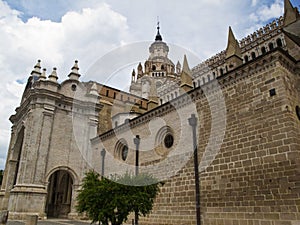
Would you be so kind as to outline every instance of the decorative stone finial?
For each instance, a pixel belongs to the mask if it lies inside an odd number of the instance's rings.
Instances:
[[[75,64],[74,65],[71,69],[72,70],[70,74],[68,75],[69,79],[76,80],[78,80],[81,75],[79,73],[78,60],[75,60]]]
[[[96,82],[93,82],[93,86],[92,84],[90,91],[89,92],[90,95],[99,96],[99,95]]]
[[[39,78],[39,80],[45,80],[46,78],[46,68],[43,68],[43,70]]]
[[[50,81],[57,82],[58,78],[56,70],[58,69],[55,67],[54,66],[52,73],[48,76],[50,77],[48,77]]]
[[[41,60],[38,60],[36,66],[35,64],[33,71],[32,69],[31,76],[33,76],[35,78],[40,76],[41,75],[41,71],[40,68],[41,70],[41,65],[40,64]]]

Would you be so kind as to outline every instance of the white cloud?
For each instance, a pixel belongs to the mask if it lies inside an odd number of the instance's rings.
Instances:
[[[257,5],[257,0],[252,0],[251,5],[252,7]]]
[[[20,12],[12,9],[4,2],[0,0],[0,69],[1,73],[0,92],[0,117],[2,120],[0,124],[0,150],[6,152],[9,139],[9,133],[11,124],[8,120],[9,116],[14,113],[14,108],[18,107],[24,86],[18,83],[17,80],[26,81],[37,59],[42,59],[42,66],[46,66],[49,74],[54,66],[58,68],[58,74],[61,81],[66,79],[75,59],[79,59],[81,67],[86,68],[99,57],[104,54],[112,48],[127,39],[127,22],[125,17],[115,12],[106,4],[98,4],[96,8],[85,8],[78,12],[68,12],[62,17],[61,22],[53,22],[49,20],[42,20],[36,17],[31,18],[25,23],[19,18]],[[4,168],[3,159],[0,162],[0,168]],[[0,158],[4,155],[5,154],[0,154]]]
[[[265,22],[271,19],[279,17],[279,16],[283,15],[283,1],[281,0],[275,0],[270,6],[262,5],[261,8],[260,6],[256,12],[250,14],[250,20],[256,22],[258,21]]]

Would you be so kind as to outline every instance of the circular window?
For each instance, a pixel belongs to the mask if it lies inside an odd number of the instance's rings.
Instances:
[[[296,106],[296,114],[299,120],[300,120],[300,107],[298,106]]]
[[[126,145],[124,145],[122,149],[121,156],[123,161],[126,161],[128,154],[128,146]]]
[[[173,136],[171,134],[167,134],[164,139],[164,144],[166,148],[171,148],[173,146],[174,140]]]
[[[128,157],[129,151],[127,142],[123,139],[121,139],[116,143],[114,156],[120,160],[126,161],[126,160]]]

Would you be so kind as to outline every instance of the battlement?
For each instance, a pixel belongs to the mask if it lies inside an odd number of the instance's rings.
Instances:
[[[240,48],[243,55],[250,55],[250,50],[259,45],[265,42],[282,33],[281,30],[284,25],[284,18],[285,17],[281,16],[268,24],[245,37],[240,40],[239,43]],[[225,64],[226,50],[224,50],[209,58],[192,68],[192,76],[195,78],[205,74],[209,73],[209,71],[218,70],[218,66],[219,67]]]
[[[263,39],[263,41],[270,38],[270,36],[273,36],[277,34],[278,32],[283,26],[284,19],[283,16],[281,16],[265,26],[257,30],[248,36],[241,39],[239,43],[243,53],[244,52],[247,50],[245,47],[254,43],[260,39]]]

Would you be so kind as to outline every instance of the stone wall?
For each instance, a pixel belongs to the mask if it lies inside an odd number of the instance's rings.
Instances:
[[[157,136],[151,125],[153,118],[158,117],[172,128],[174,136],[174,145],[168,154],[163,156],[156,153],[159,146],[155,145],[153,152],[141,158],[144,165],[154,165],[150,170],[145,166],[144,171],[151,172],[159,178],[165,178],[165,183],[155,203],[152,213],[147,218],[140,218],[140,224],[157,224],[161,225],[182,224],[195,224],[195,193],[193,160],[190,153],[192,148],[191,133],[191,127],[187,125],[187,120],[191,113],[188,109],[188,105],[196,105],[198,121],[198,148],[200,165],[201,209],[202,224],[244,224],[291,225],[300,223],[300,141],[299,137],[300,123],[295,111],[296,106],[300,104],[299,93],[297,86],[299,82],[298,73],[296,69],[296,62],[280,49],[276,49],[251,62],[216,79],[222,90],[221,94],[217,89],[218,85],[212,82],[190,92],[188,96],[182,96],[131,121],[129,125],[107,133],[93,140],[93,149],[100,148],[95,146],[106,146],[106,151],[113,152],[118,138],[128,138],[129,143],[136,133],[141,136],[141,150],[146,143],[142,139],[147,139],[148,135]],[[172,172],[174,163],[181,160],[185,161],[184,166],[173,175]],[[180,147],[182,154],[172,154],[178,150],[179,139],[184,139],[185,145]],[[133,144],[127,162],[134,163]],[[164,167],[154,166],[168,159],[172,159],[173,155],[175,161],[170,160]],[[179,120],[186,122],[177,128],[176,112],[180,116]],[[219,103],[224,98],[225,106]],[[163,175],[158,176],[157,170]],[[222,120],[226,125],[224,130]],[[125,135],[130,131],[130,135]]]

